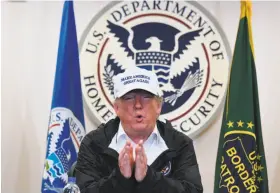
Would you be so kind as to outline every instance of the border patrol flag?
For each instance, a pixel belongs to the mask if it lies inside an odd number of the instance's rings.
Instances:
[[[47,135],[47,142],[46,157],[44,167],[41,192],[46,193],[57,193],[62,192],[62,190],[68,181],[68,177],[67,173],[70,169],[72,165],[77,159],[77,153],[81,142],[85,134],[83,107],[80,76],[79,57],[77,39],[76,28],[72,1],[65,1],[64,4],[60,35],[57,62],[51,110]]]
[[[265,155],[262,136],[258,91],[254,52],[251,25],[251,1],[241,1],[241,16],[235,46],[227,95],[224,111],[222,124],[219,141],[219,145],[216,163],[215,181],[214,190],[215,193],[251,193],[255,192],[266,193],[270,192],[269,191]]]

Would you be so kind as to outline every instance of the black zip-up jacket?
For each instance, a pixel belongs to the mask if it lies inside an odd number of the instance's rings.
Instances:
[[[107,124],[103,124],[96,129],[88,133],[84,138],[79,149],[78,158],[76,168],[76,173],[77,183],[82,193],[202,193],[203,189],[200,175],[192,140],[181,132],[175,130],[170,123],[164,123],[160,121],[157,121],[157,125],[160,135],[164,140],[169,150],[163,151],[149,167],[147,173],[143,181],[139,182],[135,180],[134,175],[128,179],[121,175],[118,165],[118,152],[108,147],[112,140],[118,129],[120,120],[118,118],[110,120]]]

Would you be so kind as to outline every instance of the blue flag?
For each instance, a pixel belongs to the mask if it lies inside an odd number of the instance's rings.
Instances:
[[[69,171],[72,165],[77,159],[77,153],[81,142],[85,134],[83,108],[80,74],[77,38],[73,5],[73,1],[65,1],[64,6],[61,27],[59,44],[57,62],[54,86],[52,103],[47,138],[47,144],[46,157],[44,167],[41,192],[46,193],[57,193],[62,192],[62,188],[66,185],[68,178],[67,172]]]

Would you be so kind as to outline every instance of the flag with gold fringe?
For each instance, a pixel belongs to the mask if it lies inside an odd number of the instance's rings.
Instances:
[[[251,193],[255,192],[266,193],[270,192],[269,191],[265,155],[262,134],[258,93],[257,79],[255,65],[254,49],[252,35],[251,23],[252,5],[250,1],[241,1],[241,14],[232,63],[227,95],[224,111],[222,125],[220,134],[218,151],[217,155],[215,176],[214,193]]]

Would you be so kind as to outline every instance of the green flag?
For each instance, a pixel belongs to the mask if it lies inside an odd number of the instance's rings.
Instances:
[[[265,156],[262,135],[260,113],[258,95],[257,81],[255,65],[251,26],[251,2],[247,1],[241,1],[241,14],[234,52],[232,63],[227,95],[224,111],[222,125],[220,134],[218,151],[216,163],[214,193],[252,193],[256,192],[265,193],[269,193]]]

